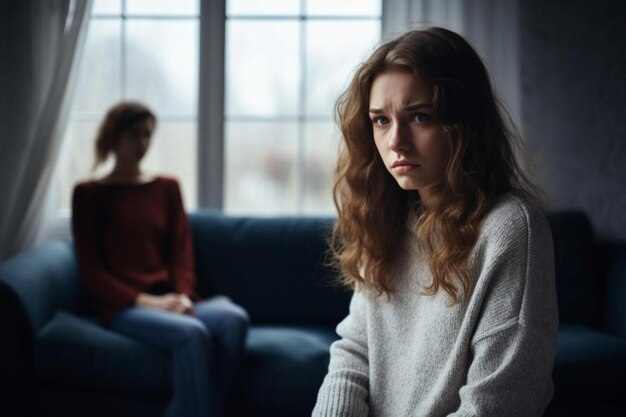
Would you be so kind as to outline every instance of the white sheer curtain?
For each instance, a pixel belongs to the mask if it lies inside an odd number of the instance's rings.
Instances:
[[[50,180],[61,145],[62,137],[69,109],[69,104],[88,25],[92,0],[23,0],[0,2],[0,27],[2,43],[0,50],[0,140],[0,260],[36,243],[43,221]]]
[[[405,31],[426,26],[441,26],[462,34],[477,50],[485,62],[492,77],[497,94],[509,111],[514,121],[520,128],[521,88],[519,70],[519,35],[520,25],[519,0],[383,0],[383,36],[386,40]]]

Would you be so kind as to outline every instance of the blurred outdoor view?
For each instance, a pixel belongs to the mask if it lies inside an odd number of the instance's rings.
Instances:
[[[355,68],[379,42],[381,29],[381,0],[226,0],[224,137],[210,140],[224,140],[224,209],[226,213],[254,215],[300,214],[304,215],[333,214],[332,180],[339,139],[333,119],[333,107],[338,96],[345,88]],[[197,164],[204,160],[197,153],[198,92],[200,0],[95,0],[59,168],[60,210],[69,211],[73,184],[80,179],[103,175],[112,167],[112,160],[94,174],[91,170],[94,156],[93,143],[97,128],[107,109],[121,99],[135,99],[144,102],[157,113],[158,123],[150,150],[143,165],[146,170],[174,175],[180,181],[187,210],[199,209],[197,202]]]

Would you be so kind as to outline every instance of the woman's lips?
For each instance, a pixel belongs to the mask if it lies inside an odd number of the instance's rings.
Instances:
[[[392,168],[395,171],[401,173],[407,173],[412,171],[419,167],[419,164],[415,164],[407,162],[402,161],[398,161],[393,163]]]

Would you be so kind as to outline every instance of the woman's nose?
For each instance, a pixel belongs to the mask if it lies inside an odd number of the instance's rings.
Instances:
[[[389,141],[389,149],[395,152],[399,152],[406,151],[410,148],[410,133],[408,128],[400,123],[394,123],[391,128],[389,132],[390,136]]]

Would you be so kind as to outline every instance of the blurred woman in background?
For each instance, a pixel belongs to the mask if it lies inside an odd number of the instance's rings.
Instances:
[[[121,102],[110,109],[100,127],[95,141],[96,155],[94,169],[112,154],[115,158],[114,169],[105,177],[78,183],[74,188],[72,207],[72,227],[81,278],[94,299],[103,324],[113,330],[171,355],[173,367],[173,395],[164,416],[224,416],[224,399],[242,360],[248,324],[247,312],[226,297],[218,296],[201,302],[195,291],[196,280],[191,229],[183,205],[179,184],[175,178],[147,173],[139,166],[149,148],[157,117],[145,105],[135,102]]]

